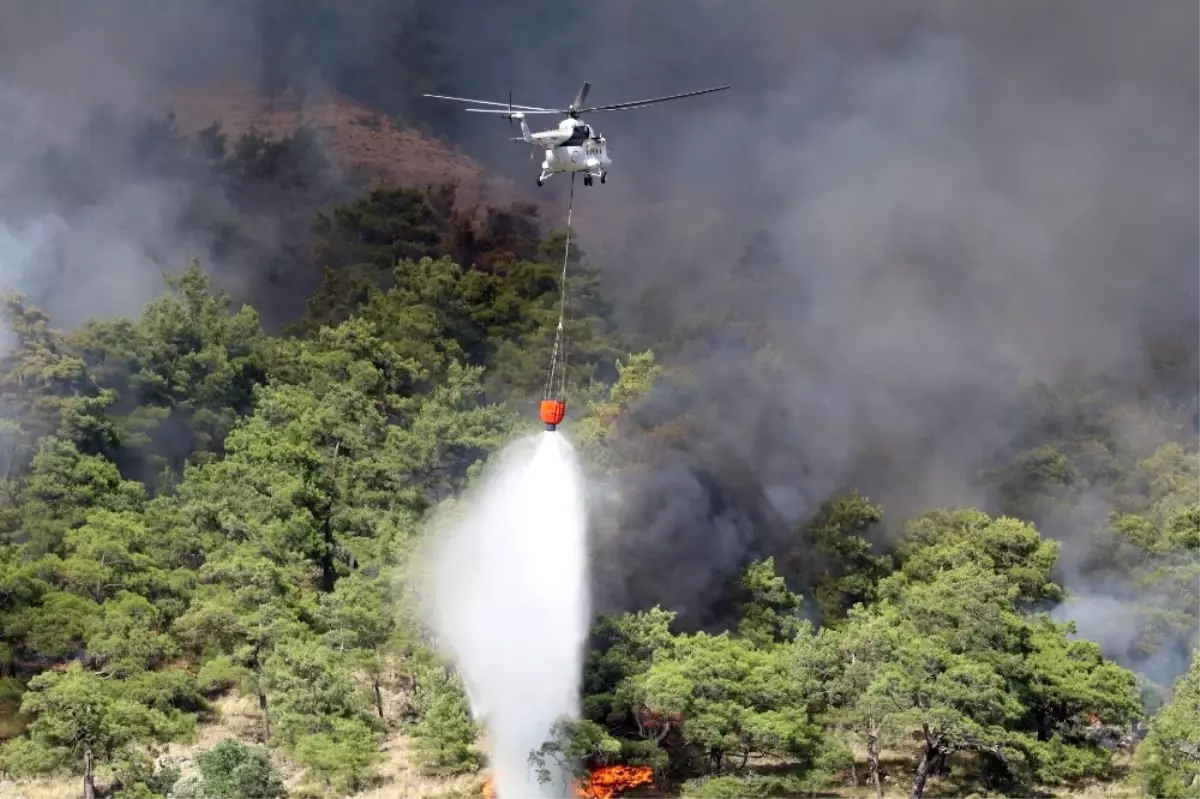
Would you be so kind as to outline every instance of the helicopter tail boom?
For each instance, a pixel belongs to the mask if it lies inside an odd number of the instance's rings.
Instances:
[[[540,146],[538,142],[534,139],[533,135],[524,118],[523,114],[519,112],[504,116],[511,122],[514,118],[520,121],[521,137],[511,137],[509,141],[526,143],[532,146]]]
[[[510,120],[515,117],[519,120],[522,136],[520,140],[533,145],[535,142],[533,138],[532,133],[525,120],[524,115],[525,114],[517,113],[509,116]]]

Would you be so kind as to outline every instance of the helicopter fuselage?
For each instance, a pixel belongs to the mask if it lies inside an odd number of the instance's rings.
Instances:
[[[602,183],[606,181],[607,169],[612,162],[608,154],[606,140],[597,130],[578,120],[569,118],[563,120],[556,129],[529,133],[522,118],[522,127],[526,142],[543,150],[542,172],[538,180],[538,186],[551,174],[579,172],[585,173],[585,185],[591,185],[592,179],[599,176]]]

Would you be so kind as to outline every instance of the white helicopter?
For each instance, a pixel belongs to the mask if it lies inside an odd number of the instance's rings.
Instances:
[[[680,94],[631,102],[584,108],[583,104],[591,85],[585,81],[570,106],[565,110],[512,104],[509,92],[509,103],[504,103],[430,94],[423,94],[426,98],[442,99],[499,107],[495,108],[466,108],[467,112],[500,114],[511,122],[515,119],[520,121],[522,136],[510,140],[524,142],[545,152],[537,185],[542,186],[545,180],[553,174],[584,172],[584,184],[589,187],[597,176],[605,184],[611,160],[608,153],[606,140],[595,128],[580,121],[581,114],[600,111],[632,109],[670,100],[729,89],[728,85]],[[532,133],[524,119],[529,114],[567,114],[555,129]]]

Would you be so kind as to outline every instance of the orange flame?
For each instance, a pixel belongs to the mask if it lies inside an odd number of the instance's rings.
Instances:
[[[643,766],[632,766],[617,765],[598,768],[592,771],[582,794],[587,799],[614,799],[630,789],[653,782],[653,769]]]
[[[577,799],[615,799],[630,789],[653,782],[653,771],[650,767],[638,766],[634,767],[617,765],[601,767],[593,770],[583,785],[574,785],[574,794]],[[482,792],[483,799],[496,799],[494,780],[489,776],[485,780]]]

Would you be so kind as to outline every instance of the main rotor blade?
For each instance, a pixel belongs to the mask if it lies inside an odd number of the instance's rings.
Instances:
[[[579,109],[583,104],[590,89],[590,82],[584,81],[579,90],[574,100],[571,104],[571,109]]]
[[[467,112],[484,113],[503,114],[520,113],[526,115],[543,114],[552,114],[556,115],[569,113],[566,111],[551,109],[532,109],[526,110],[514,105],[512,112],[506,108],[494,109],[467,108],[463,110]]]
[[[448,100],[509,108],[510,107],[515,110],[551,112],[558,113],[566,113],[553,109],[513,104],[511,106],[507,103],[480,100],[430,94],[422,94],[423,97]]]
[[[636,108],[670,100],[710,93],[730,89],[729,85],[656,98],[624,103],[577,109],[576,113],[581,114],[607,110],[616,110]]]

